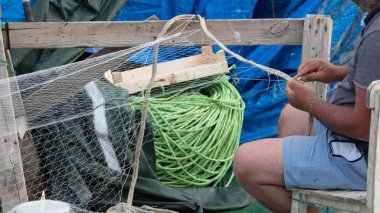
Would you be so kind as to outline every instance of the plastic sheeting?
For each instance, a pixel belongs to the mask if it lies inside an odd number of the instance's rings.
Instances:
[[[129,0],[114,20],[143,20],[153,15],[157,15],[159,19],[168,19],[176,15],[186,13],[197,13],[208,19],[262,18],[302,18],[309,14],[329,14],[334,22],[331,61],[340,65],[346,63],[350,58],[360,35],[363,15],[358,12],[356,5],[349,0],[338,1],[318,0],[275,0],[271,1],[263,0],[254,1],[246,0],[233,1],[225,0],[180,0],[176,1],[164,0],[149,1],[145,0]],[[236,69],[231,71],[231,77],[246,103],[246,107],[242,134],[241,143],[259,139],[277,136],[277,122],[279,114],[287,102],[284,90],[285,82],[274,76],[268,76],[266,73],[230,59],[229,63],[236,63]],[[274,46],[240,47],[229,47],[248,59],[249,59],[294,75],[300,63],[301,55],[301,46]]]
[[[22,4],[22,0],[0,0],[0,4],[2,9],[2,19],[0,19],[4,22],[24,22],[25,20],[25,18]],[[32,3],[36,0],[31,0],[31,4]]]
[[[235,0],[129,0],[114,19],[115,21],[136,20],[144,20],[154,14],[160,19],[165,20],[180,14],[197,13],[208,19],[230,19],[255,18],[302,18],[309,14],[330,14],[334,22],[331,61],[338,64],[346,63],[350,58],[360,35],[360,31],[363,26],[362,21],[363,15],[359,13],[354,3],[349,0],[335,1],[321,0]],[[277,120],[280,112],[287,102],[284,92],[285,83],[282,79],[278,79],[254,68],[250,68],[246,65],[229,59],[229,63],[236,63],[237,68],[231,71],[231,77],[246,103],[245,117],[241,139],[241,143],[264,138],[277,136]],[[294,75],[300,63],[301,53],[301,48],[293,46],[259,46],[257,47],[232,47],[232,49],[247,58]],[[3,10],[3,21],[24,21],[21,0],[0,0]]]
[[[246,65],[236,62],[238,68],[233,71],[232,75],[236,74],[239,81],[237,86],[247,106],[245,113],[241,143],[259,139],[277,136],[277,122],[279,114],[287,102],[284,91],[285,81],[277,81],[277,77],[269,76],[264,72],[254,69],[244,72]],[[282,18],[301,18],[306,16],[306,14],[330,14],[334,22],[332,43],[331,62],[339,64],[344,64],[351,58],[357,42],[360,36],[363,15],[359,13],[355,5],[350,0],[338,1],[316,0],[294,0],[290,1],[286,4],[282,1],[274,1],[275,5],[275,16]],[[301,55],[301,47],[289,46],[260,46],[255,48],[254,47],[244,48],[240,51],[241,55],[262,64],[281,70],[290,74],[294,75],[300,63]],[[268,9],[262,10],[257,8],[272,8],[269,1],[261,1],[256,6],[254,16],[255,18],[264,17],[273,17],[273,13],[264,11],[273,11]]]

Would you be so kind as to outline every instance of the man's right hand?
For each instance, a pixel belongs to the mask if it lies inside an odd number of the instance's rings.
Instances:
[[[344,66],[337,66],[325,60],[317,58],[313,59],[310,59],[306,60],[299,66],[297,74],[295,78],[299,80],[301,80],[305,82],[312,81],[317,81],[325,83],[329,83],[341,81],[346,75],[348,70],[348,65]]]

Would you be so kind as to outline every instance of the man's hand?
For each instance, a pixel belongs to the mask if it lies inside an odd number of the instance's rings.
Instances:
[[[297,73],[296,78],[305,82],[312,81],[317,81],[325,83],[330,83],[340,81],[346,76],[348,70],[348,66],[336,66],[325,60],[317,58],[313,59],[310,59],[303,62],[298,69]]]
[[[308,111],[309,107],[310,106],[318,102],[318,100],[316,96],[313,91],[308,88],[302,81],[298,81],[294,79],[289,79],[285,89],[287,95],[288,101],[292,106],[296,108],[304,111]]]

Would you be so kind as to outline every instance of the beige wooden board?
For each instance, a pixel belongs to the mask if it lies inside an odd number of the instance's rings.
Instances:
[[[374,109],[376,106],[376,96],[375,98],[377,92],[380,91],[380,80],[376,80],[376,81],[371,82],[367,89],[366,96],[366,106],[371,109]]]
[[[24,173],[26,187],[29,200],[36,200],[40,199],[41,193],[45,188],[43,185],[42,176],[39,159],[32,135],[30,131],[28,131],[28,123],[23,103],[16,78],[11,79],[10,87],[12,94],[12,100],[16,126],[19,143],[20,152],[22,160],[22,164]],[[8,73],[13,76],[12,70],[14,70],[11,57],[8,50],[6,50],[7,60],[10,65],[8,68]]]
[[[186,57],[157,64],[157,73],[154,82],[153,87],[165,86],[201,78],[214,75],[228,73],[228,65],[224,55],[224,51],[220,51],[215,54],[212,51],[211,46],[204,46],[202,49],[202,53],[194,56]],[[131,94],[144,90],[150,81],[152,73],[152,65],[142,67],[122,72],[113,72],[109,71],[105,73],[105,78],[116,86],[129,90],[127,91]]]
[[[224,74],[228,72],[228,68],[227,63],[219,63],[217,64],[208,64],[200,65],[184,69],[168,74],[157,74],[153,84],[153,88],[157,87],[170,85],[183,82],[188,81],[219,74]],[[121,87],[127,90],[131,94],[145,90],[150,80],[150,76],[142,78],[115,84],[115,86]]]
[[[380,157],[380,142],[379,144],[380,136],[380,126],[379,124],[380,120],[379,115],[380,117],[380,82],[378,81],[370,86],[367,91],[370,95],[366,97],[371,99],[369,100],[371,107],[373,107],[371,115],[371,124],[370,131],[369,148],[368,165],[367,190],[368,194],[367,201],[367,205],[369,209],[369,212],[380,212]],[[366,102],[368,103],[368,98]]]
[[[304,201],[312,203],[318,205],[322,206],[327,207],[333,208],[345,211],[352,212],[363,213],[367,211],[367,209],[366,204],[361,203],[349,202],[343,201],[339,201],[328,199],[318,197],[314,196],[307,195],[303,195],[303,197],[302,197]]]
[[[313,58],[321,58],[329,61],[330,59],[331,40],[332,34],[332,21],[329,16],[319,15],[309,15],[305,18],[304,27],[303,37],[302,52],[302,61]],[[317,82],[308,83],[308,84],[321,100],[325,100],[326,96],[326,90],[327,86],[325,84]]]
[[[366,192],[364,191],[355,191],[335,190],[318,190],[298,189],[290,189],[291,191],[303,194],[304,195],[308,195],[317,197],[325,199],[336,200],[347,202],[356,202],[365,204],[366,202]]]
[[[133,21],[129,22],[73,22],[61,23],[43,22],[23,23],[9,23],[9,42],[12,49],[23,48],[58,48],[81,47],[129,47],[138,45],[155,40],[166,22],[166,21]],[[225,45],[275,45],[279,44],[292,45],[302,45],[304,19],[245,19],[243,20],[207,20],[207,26],[211,33]],[[169,30],[175,32],[183,32],[183,36],[186,36],[187,42],[196,45],[209,45],[214,43],[203,33],[193,33],[201,30],[199,22],[195,21],[189,21],[187,22],[179,22],[173,25]],[[182,45],[183,39],[178,38],[165,43],[168,45]]]
[[[305,202],[326,207],[336,208],[337,209],[352,212],[366,212],[366,192],[360,191],[352,191],[330,190],[313,190],[295,189],[291,189],[293,192],[292,196],[293,200],[292,213],[298,213],[305,212],[306,208]]]
[[[14,86],[12,81],[9,80],[7,67],[3,66],[0,66],[0,138],[0,192],[1,206],[3,211],[6,212],[18,204],[27,201],[27,195],[23,171],[18,139],[17,134],[17,130],[12,98],[11,94],[11,90]],[[0,33],[0,57],[4,59],[6,58],[3,44],[2,36]]]

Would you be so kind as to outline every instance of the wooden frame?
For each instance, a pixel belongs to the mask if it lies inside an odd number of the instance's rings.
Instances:
[[[145,21],[141,22],[90,22],[54,23],[10,23],[2,28],[5,49],[34,48],[38,49],[49,48],[92,47],[129,47],[134,46],[155,40],[166,21]],[[211,20],[207,21],[208,28],[214,35],[226,45],[302,45],[303,60],[310,58],[319,57],[329,60],[332,26],[332,22],[329,16],[315,15],[309,15],[304,19],[264,19],[242,20]],[[2,202],[2,209],[6,212],[14,206],[27,200],[24,178],[20,161],[16,164],[9,164],[10,169],[17,171],[10,180],[7,176],[10,170],[0,170],[0,184],[13,187],[16,182],[18,187],[0,188],[0,198],[3,202],[11,192],[20,196],[12,198],[8,205]],[[12,109],[12,99],[2,100],[8,107],[0,110],[0,120],[9,122],[6,128],[18,129],[14,121],[15,115]],[[0,139],[0,163],[8,161],[8,154],[13,153],[12,158],[21,159],[18,145],[11,146]],[[187,39],[195,45],[211,45],[215,43],[199,33],[201,35],[188,35]],[[186,26],[186,30],[198,31],[200,27],[198,21],[190,21]],[[325,85],[311,85],[321,98],[325,96]],[[170,28],[181,30],[181,22]],[[1,93],[11,94],[9,89],[1,89]],[[165,45],[173,45],[176,40],[165,42]],[[17,137],[12,137],[13,144],[17,144]]]

